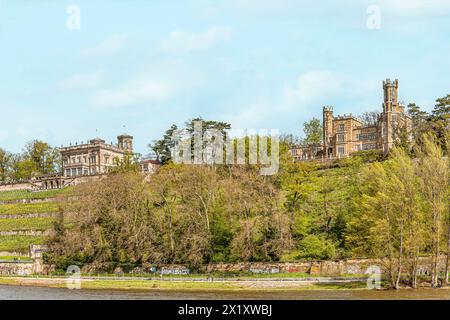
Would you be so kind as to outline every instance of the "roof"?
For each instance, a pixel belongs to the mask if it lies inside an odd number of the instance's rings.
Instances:
[[[143,160],[139,163],[142,164],[152,164],[159,165],[161,164],[160,161],[152,159],[145,159],[147,160]]]

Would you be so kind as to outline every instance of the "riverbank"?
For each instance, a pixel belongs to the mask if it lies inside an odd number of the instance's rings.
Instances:
[[[215,291],[270,290],[316,290],[365,289],[366,285],[365,281],[354,279],[343,279],[339,280],[323,278],[309,279],[241,279],[216,280],[172,279],[157,280],[153,279],[149,280],[143,279],[128,280],[112,279],[91,279],[79,279],[80,289],[93,290],[140,290],[144,291],[165,290],[211,290]],[[26,286],[56,288],[67,288],[69,285],[74,286],[72,279],[62,278],[43,278],[21,277],[0,277],[0,285]]]
[[[397,290],[370,290],[362,288],[336,288],[329,285],[297,288],[259,289],[234,289],[224,288],[220,290],[208,288],[196,289],[157,288],[153,288],[144,290],[136,288],[135,283],[125,289],[119,283],[114,284],[119,289],[106,289],[106,283],[102,284],[102,288],[71,290],[64,288],[64,283],[59,283],[60,287],[29,286],[31,283],[27,282],[27,286],[22,286],[16,285],[0,285],[0,300],[108,300],[225,300],[302,300],[450,300],[450,289],[423,289],[413,290],[409,289]]]

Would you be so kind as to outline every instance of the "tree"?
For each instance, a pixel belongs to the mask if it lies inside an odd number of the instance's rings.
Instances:
[[[27,180],[31,178],[38,173],[36,163],[31,160],[20,154],[13,154],[11,157],[10,171],[9,176],[12,181],[18,181]]]
[[[114,167],[110,168],[109,171],[111,173],[124,173],[131,172],[138,173],[140,172],[140,168],[139,163],[141,159],[141,155],[138,153],[133,153],[125,152],[124,156],[122,159],[116,158],[113,159],[114,163]]]
[[[446,212],[447,212],[445,220],[446,220],[447,227],[446,242],[447,242],[446,259],[445,267],[444,286],[448,286],[449,284],[450,268],[450,188],[447,195],[447,207]],[[450,132],[447,132],[446,139],[447,161],[447,173],[450,172],[450,157],[449,153],[450,149]],[[450,186],[450,174],[448,174],[447,185]]]
[[[204,120],[200,117],[186,121],[184,128],[179,128],[175,125],[172,125],[165,133],[162,139],[154,141],[152,144],[148,145],[156,155],[158,159],[162,164],[166,164],[172,160],[172,150],[177,142],[173,135],[184,133],[190,134],[191,146],[192,151],[194,147],[194,142],[193,135],[195,134],[202,135],[199,137],[203,140],[206,130],[218,130],[221,134],[224,142],[228,131],[231,127],[229,123],[208,120]],[[195,124],[201,124],[202,132],[195,132]],[[204,139],[202,148],[207,143]],[[193,152],[191,157],[194,157]]]
[[[400,285],[401,274],[404,269],[408,270],[411,286],[417,287],[418,258],[424,247],[424,229],[422,200],[419,187],[421,181],[416,173],[416,169],[411,159],[405,151],[399,148],[394,148],[388,161],[384,163],[374,163],[363,168],[360,183],[360,195],[356,201],[356,215],[352,218],[347,231],[347,241],[354,251],[373,257],[379,258],[379,263],[383,265],[389,278],[391,287],[398,289]]]
[[[447,121],[447,125],[450,120],[450,94],[449,94],[444,97],[440,98],[437,99],[435,107],[432,112],[433,117],[437,118],[441,118],[443,120]]]
[[[448,210],[448,194],[449,190],[448,179],[449,174],[447,161],[443,156],[442,150],[439,145],[435,137],[431,135],[428,135],[423,138],[423,143],[416,152],[419,158],[419,162],[417,171],[421,179],[421,191],[425,200],[428,225],[428,233],[430,237],[430,243],[432,259],[431,262],[431,283],[433,287],[437,287],[439,283],[439,259],[441,252],[441,241],[443,233],[443,221]]]
[[[323,136],[323,132],[322,125],[320,120],[316,118],[311,119],[313,120],[308,121],[303,124],[303,129],[305,136],[304,142],[307,144],[318,145],[322,143]]]
[[[160,235],[159,226],[152,213],[148,187],[145,183],[141,175],[132,173],[111,175],[104,179],[75,187],[70,195],[76,197],[67,197],[62,204],[63,218],[59,218],[54,231],[47,240],[49,251],[46,258],[49,263],[55,264],[59,268],[63,269],[71,264],[84,265],[88,264],[91,270],[111,272],[117,267],[132,267],[143,264],[164,261],[160,244]],[[61,228],[61,224],[71,223],[71,228]],[[78,212],[71,216],[70,212]]]
[[[44,174],[53,173],[58,171],[60,167],[59,162],[59,151],[55,148],[51,147],[48,143],[38,140],[34,140],[26,144],[24,154],[24,158],[30,161],[35,164],[35,168],[39,174]]]
[[[173,137],[174,133],[179,129],[176,125],[172,125],[165,133],[162,139],[154,141],[149,147],[156,155],[157,159],[163,164],[167,164],[171,160],[172,156],[171,151],[175,144]]]
[[[449,130],[450,132],[450,94],[446,96],[436,100],[436,104],[432,112],[432,127],[442,148],[445,149],[446,145],[445,144],[445,139]]]
[[[10,169],[11,163],[12,154],[9,152],[5,150],[0,148],[0,180],[1,182],[5,182],[8,178],[9,173]]]
[[[412,134],[414,141],[417,141],[423,134],[427,129],[428,126],[427,121],[428,117],[429,119],[429,114],[426,112],[421,110],[421,109],[418,105],[414,103],[410,103],[409,105],[408,103],[407,110],[408,114],[411,118],[412,124]]]
[[[366,112],[362,113],[359,117],[362,121],[365,124],[363,125],[372,126],[377,125],[380,115],[380,113],[376,111],[369,111],[371,112]]]
[[[231,129],[231,125],[225,122],[206,120],[200,117],[189,120],[185,124],[186,129],[189,133],[193,134],[195,130],[195,123],[201,123],[202,129],[202,136],[208,130],[217,130],[222,133],[224,140],[227,134],[227,131]]]
[[[282,134],[284,135],[280,135],[279,139],[281,143],[284,143],[290,148],[294,147],[300,144],[300,140],[299,137],[295,136],[292,134]]]

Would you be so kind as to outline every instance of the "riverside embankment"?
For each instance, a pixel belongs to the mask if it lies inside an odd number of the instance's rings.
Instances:
[[[387,300],[415,300],[419,299],[426,300],[431,299],[450,300],[450,290],[446,289],[392,290],[370,290],[363,288],[353,289],[343,288],[337,288],[330,285],[317,286],[308,286],[286,289],[288,288],[269,289],[265,288],[257,289],[248,288],[244,290],[224,288],[220,290],[208,288],[187,288],[183,289],[175,288],[153,288],[153,284],[149,282],[138,286],[138,282],[132,283],[123,284],[128,289],[105,289],[103,284],[101,289],[85,289],[82,283],[81,290],[70,290],[64,287],[64,283],[59,283],[60,287],[36,287],[13,285],[0,285],[0,300],[9,299],[18,300],[22,299],[31,300],[124,300],[128,299],[139,300],[195,300],[199,299],[206,300],[274,300],[278,299],[289,300],[321,300],[325,299],[338,300],[372,300],[376,299]],[[97,286],[95,281],[90,281],[91,287]]]

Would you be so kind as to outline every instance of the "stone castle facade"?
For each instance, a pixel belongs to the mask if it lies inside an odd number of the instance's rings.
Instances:
[[[60,172],[44,175],[30,179],[28,182],[15,183],[0,185],[0,191],[27,190],[32,190],[36,191],[40,190],[57,189],[72,185],[75,185],[102,178],[114,167],[126,157],[134,155],[133,146],[133,136],[124,134],[117,137],[117,144],[110,143],[110,144],[99,138],[93,139],[85,143],[59,147],[61,158],[61,168]],[[146,159],[139,162],[139,168],[142,174],[146,175],[150,175],[154,173],[160,165],[159,161]]]
[[[405,128],[409,132],[411,128],[411,119],[405,112],[405,108],[398,98],[398,91],[399,85],[398,80],[392,81],[388,79],[383,82],[384,100],[382,106],[383,109],[378,118],[375,124],[368,125],[363,123],[363,121],[352,115],[334,116],[333,111],[333,107],[329,106],[323,107],[323,139],[321,145],[310,145],[298,146],[290,150],[295,161],[322,159],[328,159],[348,157],[353,153],[366,150],[380,150],[386,153],[393,147],[397,137],[398,128]]]
[[[69,146],[60,148],[60,150],[62,161],[62,172],[64,176],[69,177],[85,176],[99,174],[104,174],[108,172],[110,168],[114,167],[118,161],[123,160],[126,154],[133,155],[133,137],[129,135],[122,135],[117,137],[118,141],[117,145],[112,144],[108,144],[103,140],[98,138],[90,140],[88,143],[84,144]]]

